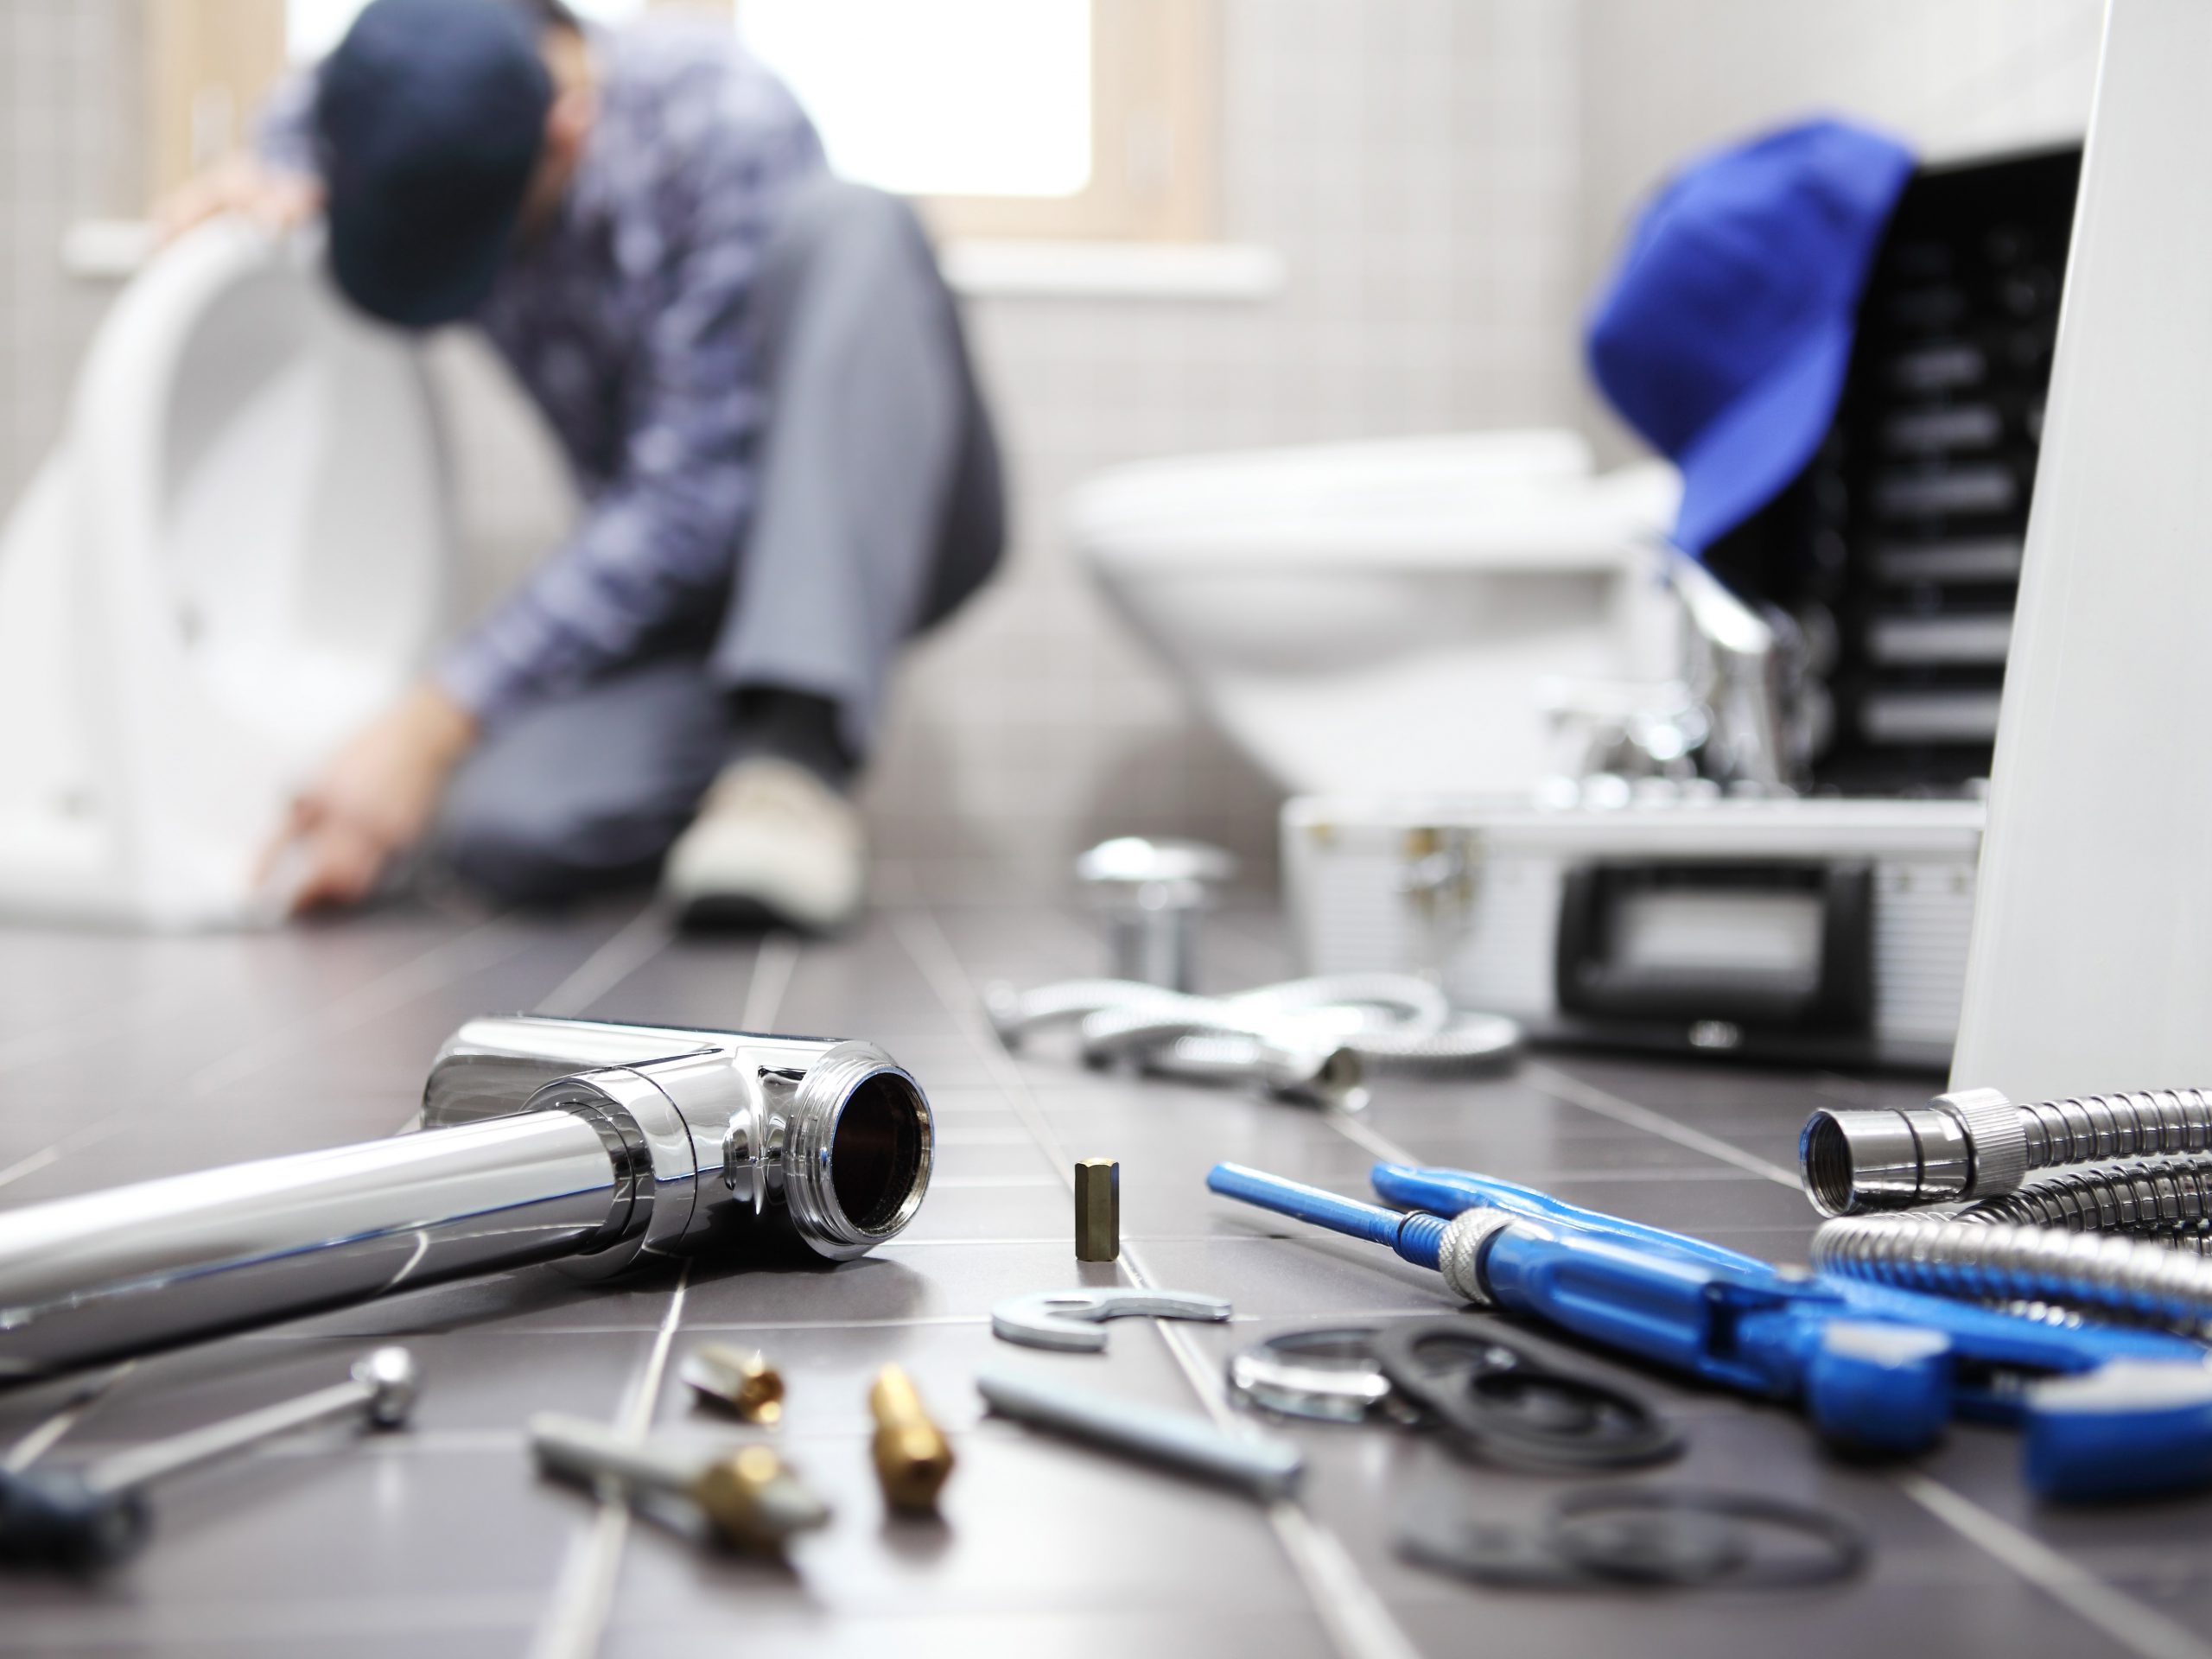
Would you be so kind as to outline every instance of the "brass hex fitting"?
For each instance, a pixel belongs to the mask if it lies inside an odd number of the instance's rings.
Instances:
[[[955,1467],[956,1457],[946,1436],[926,1413],[910,1376],[898,1365],[887,1365],[877,1374],[869,1394],[869,1408],[876,1424],[872,1449],[874,1463],[887,1503],[894,1509],[916,1513],[933,1510],[939,1493]]]
[[[1075,1253],[1078,1261],[1106,1262],[1116,1260],[1119,1254],[1118,1161],[1092,1157],[1078,1160],[1074,1166]]]
[[[830,1515],[827,1506],[787,1468],[772,1447],[753,1444],[707,1465],[695,1478],[688,1493],[713,1525],[719,1537],[736,1548],[763,1554],[780,1554],[791,1535],[826,1525]]]
[[[770,1426],[780,1421],[785,1385],[780,1375],[760,1351],[724,1344],[708,1344],[691,1352],[683,1362],[678,1376],[701,1396],[712,1400],[748,1421]]]

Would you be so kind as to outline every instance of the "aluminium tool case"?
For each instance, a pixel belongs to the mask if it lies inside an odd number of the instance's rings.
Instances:
[[[1808,793],[1796,799],[1725,800],[1708,787],[1583,788],[1584,804],[1553,810],[1509,801],[1294,799],[1281,821],[1286,889],[1309,970],[1433,969],[1459,1004],[1516,1015],[1541,1038],[1661,1050],[1707,1050],[1835,1064],[1947,1065],[1962,993],[1985,781],[1990,766],[2080,164],[2077,147],[1920,169],[1907,184],[1862,294],[1846,387],[1821,451],[1777,499],[1707,551],[1705,564],[1740,595],[1786,613],[1808,646],[1800,753],[1810,755]]]
[[[1389,969],[1435,974],[1455,1005],[1511,1015],[1538,1039],[1663,1051],[1731,1052],[1777,1060],[1940,1068],[1948,1062],[1962,996],[1983,809],[1972,801],[1738,800],[1688,796],[1608,807],[1303,797],[1284,808],[1281,850],[1292,921],[1313,973]]]

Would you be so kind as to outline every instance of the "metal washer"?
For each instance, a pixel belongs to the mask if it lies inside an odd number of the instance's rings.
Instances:
[[[1372,1354],[1373,1327],[1338,1326],[1281,1333],[1236,1353],[1228,1362],[1227,1376],[1231,1397],[1245,1407],[1282,1416],[1342,1423],[1355,1423],[1395,1414],[1393,1388]]]

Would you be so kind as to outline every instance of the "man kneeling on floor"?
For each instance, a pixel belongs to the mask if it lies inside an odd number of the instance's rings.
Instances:
[[[1004,535],[998,456],[951,301],[913,213],[899,200],[830,176],[816,132],[786,89],[721,28],[658,19],[613,33],[582,28],[558,0],[374,0],[319,70],[277,96],[258,161],[203,180],[171,209],[171,229],[223,209],[285,222],[322,208],[337,283],[361,309],[410,329],[470,320],[486,331],[557,431],[588,502],[581,527],[403,701],[351,741],[297,801],[272,857],[299,873],[298,908],[353,904],[417,848],[501,898],[542,900],[649,878],[653,870],[690,919],[836,928],[861,904],[866,847],[847,788],[874,737],[889,668],[903,640],[960,605],[996,564]]]

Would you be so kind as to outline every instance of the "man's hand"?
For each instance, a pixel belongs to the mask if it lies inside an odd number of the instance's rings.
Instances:
[[[206,220],[230,213],[243,215],[273,232],[287,232],[315,215],[322,206],[321,183],[312,176],[275,169],[248,156],[239,155],[216,165],[172,192],[155,210],[156,244],[165,245]]]
[[[351,906],[368,896],[393,858],[415,846],[428,831],[450,772],[476,741],[475,718],[434,685],[423,684],[348,741],[313,785],[295,800],[287,823],[263,858],[264,880],[275,875],[290,887],[289,907],[294,914],[327,906]]]

